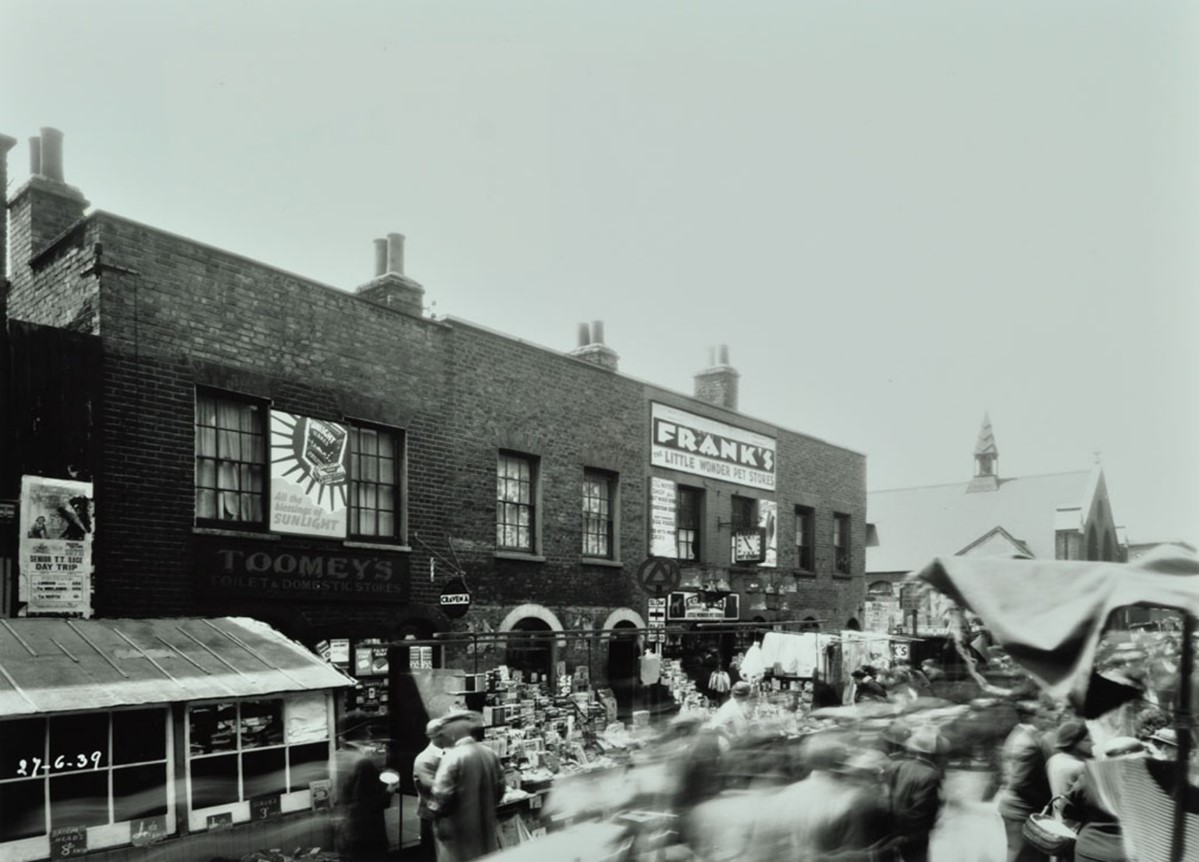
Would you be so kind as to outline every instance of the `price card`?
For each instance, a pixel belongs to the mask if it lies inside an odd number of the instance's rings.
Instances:
[[[250,800],[250,806],[251,820],[255,822],[268,819],[281,813],[281,799],[279,794],[254,798]]]
[[[87,851],[87,828],[80,826],[53,828],[49,837],[51,859],[62,859],[85,855]]]
[[[208,831],[224,831],[232,828],[233,824],[233,817],[232,812],[225,812],[207,816],[207,827]]]
[[[142,846],[158,842],[165,838],[167,830],[167,823],[165,815],[149,818],[134,820],[131,824],[131,843],[136,846]]]
[[[315,810],[326,810],[332,807],[331,795],[332,789],[332,782],[328,779],[324,779],[308,783],[311,795],[312,807]]]

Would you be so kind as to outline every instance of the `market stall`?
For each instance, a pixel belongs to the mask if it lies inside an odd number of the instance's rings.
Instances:
[[[1192,742],[1192,678],[1196,617],[1199,613],[1199,558],[1174,548],[1127,564],[1095,562],[989,558],[938,558],[908,578],[928,584],[983,620],[994,638],[1050,695],[1073,702],[1085,714],[1096,714],[1135,694],[1138,687],[1118,685],[1094,672],[1101,637],[1112,615],[1127,607],[1163,608],[1179,612],[1181,630],[1177,693],[1174,717],[1178,744],[1177,769],[1174,779],[1174,816],[1167,855],[1148,855],[1143,841],[1141,859],[1168,858],[1176,862],[1195,857],[1199,823],[1187,810],[1188,796],[1194,794],[1188,774]],[[1135,820],[1130,819],[1126,833],[1135,829]]]
[[[106,860],[138,858],[143,844],[178,843],[180,859],[242,854],[280,844],[279,835],[287,834],[290,846],[329,847],[334,738],[334,693],[353,681],[263,623],[245,618],[116,620],[8,619],[0,626],[0,857],[14,862],[90,854]]]

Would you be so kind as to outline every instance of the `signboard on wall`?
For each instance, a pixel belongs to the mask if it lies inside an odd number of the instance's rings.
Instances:
[[[26,475],[22,477],[20,519],[18,600],[27,603],[27,614],[68,614],[91,617],[92,548],[95,525],[95,514],[92,483]]]
[[[344,539],[347,531],[347,509],[349,429],[343,425],[324,420],[271,410],[271,486],[269,527],[272,532]]]
[[[677,485],[670,480],[651,476],[650,497],[650,556],[676,558],[677,554]]]
[[[651,406],[651,465],[769,491],[775,490],[776,481],[776,441],[772,438],[665,405],[653,402]]]
[[[762,560],[759,566],[773,568],[777,566],[777,516],[778,506],[776,501],[770,500],[758,500],[758,511],[759,527],[762,531],[763,539]]]
[[[327,550],[312,548],[291,548],[281,541],[272,543],[196,537],[197,588],[205,594],[235,597],[292,598],[326,601],[378,602],[401,603],[408,601],[409,563],[407,554],[345,548]]]
[[[740,618],[739,594],[734,593],[715,599],[706,598],[703,593],[696,591],[679,591],[670,593],[667,602],[667,620],[703,621],[736,620]]]

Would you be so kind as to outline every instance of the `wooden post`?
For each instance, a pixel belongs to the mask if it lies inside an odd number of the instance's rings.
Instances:
[[[1174,862],[1183,862],[1186,850],[1185,843],[1185,806],[1189,782],[1189,763],[1192,746],[1191,689],[1193,679],[1195,619],[1190,613],[1184,610],[1180,670],[1180,681],[1175,718],[1178,750],[1177,755],[1177,771],[1175,793],[1175,811],[1171,857]]]

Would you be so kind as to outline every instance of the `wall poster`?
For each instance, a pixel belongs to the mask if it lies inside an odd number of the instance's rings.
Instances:
[[[271,410],[271,490],[269,526],[272,532],[336,538],[345,538],[347,531],[347,512],[349,431],[346,426],[324,420]]]
[[[777,566],[777,514],[778,506],[776,501],[768,500],[758,500],[758,525],[764,532],[764,560],[758,565],[772,568]]]
[[[92,483],[27,475],[22,477],[19,553],[20,574],[17,600],[25,602],[27,614],[67,614],[91,617],[92,568],[92,548],[95,525],[95,514]]]
[[[677,488],[675,483],[667,479],[651,477],[650,495],[651,499],[651,529],[650,556],[677,558]]]

